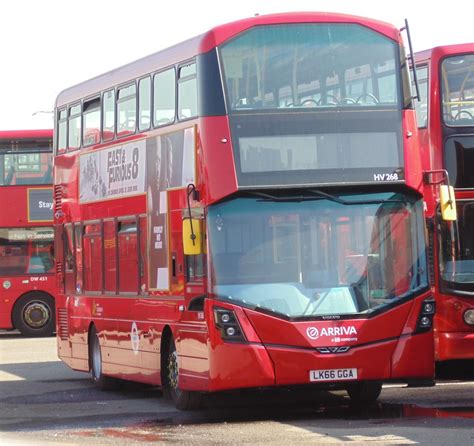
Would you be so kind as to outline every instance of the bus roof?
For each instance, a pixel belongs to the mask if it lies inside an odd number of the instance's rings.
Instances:
[[[0,130],[0,139],[18,140],[23,139],[50,138],[54,137],[53,136],[53,129],[29,129],[27,130]]]
[[[61,107],[118,85],[147,74],[189,59],[199,54],[207,52],[238,34],[254,26],[279,24],[298,23],[353,23],[368,27],[400,43],[399,30],[394,26],[384,22],[357,16],[324,12],[295,12],[293,13],[283,13],[259,16],[248,18],[218,26],[205,33],[137,60],[64,90],[59,94],[56,100],[56,107]]]
[[[474,53],[474,43],[464,43],[460,44],[456,44],[439,46],[429,49],[425,50],[415,53],[415,59],[417,63],[424,62],[430,60],[431,58],[436,59],[440,59],[443,57],[456,54],[470,53]]]

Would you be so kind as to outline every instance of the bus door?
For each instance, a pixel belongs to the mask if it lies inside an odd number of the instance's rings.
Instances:
[[[204,218],[203,212],[199,210],[194,216],[195,209],[193,209],[193,221],[199,221],[199,228],[195,227],[194,231],[199,230],[202,235],[199,239],[201,243],[200,253],[195,255],[184,255],[181,227],[178,237],[173,238],[171,257],[172,278],[174,273],[176,278],[180,276],[179,271],[182,267],[183,271],[182,277],[183,281],[184,306],[180,306],[179,343],[177,347],[181,362],[180,366],[183,370],[182,379],[187,381],[186,384],[192,386],[202,379],[207,379],[208,364],[207,331],[204,315],[204,301],[207,294],[207,255]]]

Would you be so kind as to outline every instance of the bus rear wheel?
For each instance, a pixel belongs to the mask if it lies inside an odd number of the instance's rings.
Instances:
[[[166,360],[166,364],[164,388],[165,396],[169,397],[173,402],[176,408],[180,410],[194,410],[199,408],[201,404],[201,399],[202,395],[198,392],[188,391],[180,389],[178,385],[179,379],[179,372],[178,355],[173,337],[171,337],[169,342],[168,353]]]
[[[377,381],[367,381],[363,382],[359,382],[351,384],[347,387],[347,391],[351,399],[354,404],[368,404],[372,403],[376,401],[380,395],[382,388],[382,383]]]
[[[14,327],[20,331],[22,335],[29,337],[34,337],[51,336],[55,330],[55,304],[54,300],[51,296],[44,293],[34,292],[25,295],[18,300],[15,305],[13,310],[12,319]]]
[[[99,340],[96,328],[92,326],[89,339],[89,361],[92,380],[97,387],[102,390],[114,390],[120,387],[120,380],[104,375],[102,369],[102,354]]]

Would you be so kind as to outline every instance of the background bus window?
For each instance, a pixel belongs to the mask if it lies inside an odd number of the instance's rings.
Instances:
[[[137,225],[136,221],[122,221],[118,223],[118,246],[119,255],[118,259],[119,269],[119,292],[124,293],[132,293],[136,294],[139,288],[138,261],[137,232]]]
[[[81,144],[81,105],[80,104],[69,107],[68,128],[68,145],[69,149],[76,149],[80,148]]]
[[[83,256],[84,260],[84,291],[102,291],[102,243],[101,226],[98,222],[93,224],[85,224],[84,229],[83,246],[84,252]]]
[[[58,154],[63,153],[67,148],[67,110],[63,109],[58,112],[58,120],[57,129],[58,133],[57,140],[57,150]]]
[[[97,97],[90,100],[84,102],[83,111],[83,142],[84,146],[100,143],[100,114],[101,108],[100,97]]]
[[[168,124],[174,122],[175,118],[176,100],[176,91],[175,72],[173,68],[156,74],[155,73],[153,86],[154,96],[154,118],[153,122],[155,127],[158,126]]]
[[[178,86],[178,118],[181,120],[191,118],[197,116],[197,91],[196,68],[195,62],[188,65],[180,67],[179,71]]]
[[[0,276],[34,274],[54,273],[53,237],[53,229],[48,227],[38,227],[36,228],[0,228]]]
[[[441,72],[442,78],[441,82],[443,113],[443,119],[445,123],[451,126],[474,126],[474,54],[450,57],[443,60],[441,67]]]
[[[115,90],[109,90],[104,93],[103,96],[102,124],[102,137],[103,141],[109,141],[114,139],[115,131]]]
[[[428,69],[425,65],[424,67],[417,67],[416,70],[420,97],[420,101],[415,100],[414,103],[415,104],[417,123],[419,128],[423,128],[427,126],[428,122]],[[414,81],[412,81],[413,92],[415,93]]]
[[[111,220],[107,221],[104,221],[103,226],[104,234],[103,238],[104,250],[104,269],[105,291],[116,293],[117,291],[117,251],[116,228],[117,224],[115,220]]]
[[[151,81],[150,77],[147,77],[139,80],[139,117],[138,126],[140,131],[148,130],[150,127],[151,119],[150,115],[151,107]]]
[[[136,99],[136,85],[134,84],[119,89],[117,99],[117,125],[118,127],[117,136],[122,137],[135,133],[136,125],[137,102]]]

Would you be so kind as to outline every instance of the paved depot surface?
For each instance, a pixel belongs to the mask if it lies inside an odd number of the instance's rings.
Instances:
[[[385,386],[378,404],[364,410],[351,407],[344,393],[280,391],[244,392],[210,397],[205,399],[205,408],[197,412],[179,412],[166,400],[158,389],[130,384],[116,392],[101,392],[94,388],[87,374],[72,371],[57,359],[55,338],[26,339],[14,333],[0,332],[0,445],[24,446],[61,445],[108,445],[215,444],[281,444],[286,446],[294,444],[387,444],[474,445],[474,382],[442,382],[435,387],[413,389],[396,386]]]

